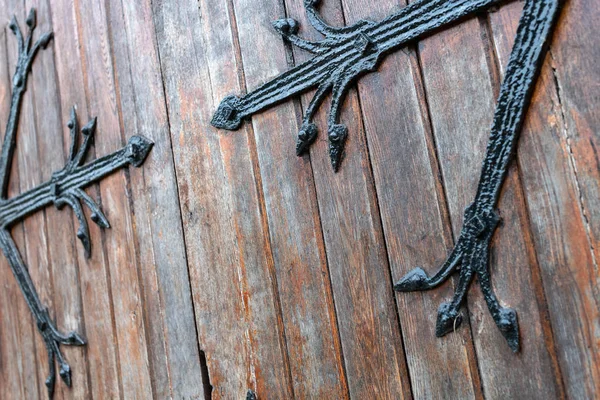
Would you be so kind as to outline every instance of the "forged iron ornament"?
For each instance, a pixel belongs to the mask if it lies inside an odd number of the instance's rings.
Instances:
[[[362,74],[374,71],[383,56],[475,14],[509,0],[418,0],[398,10],[379,22],[360,21],[352,26],[338,28],[327,25],[316,10],[319,0],[304,0],[309,22],[326,38],[315,43],[297,36],[299,25],[294,19],[284,19],[273,22],[274,28],[290,43],[314,54],[313,58],[293,68],[242,97],[228,96],[221,103],[212,120],[214,127],[232,130],[239,129],[243,119],[282,101],[316,87],[316,94],[306,109],[296,145],[297,155],[303,154],[316,139],[317,128],[312,119],[328,92],[332,92],[332,103],[328,120],[329,151],[333,170],[338,171],[348,130],[339,120],[341,106],[351,84]],[[514,352],[518,352],[520,347],[517,313],[512,309],[502,307],[493,292],[489,268],[489,252],[492,238],[500,220],[496,208],[527,109],[559,9],[562,0],[526,0],[500,94],[492,125],[491,134],[475,200],[466,210],[463,228],[454,249],[441,269],[432,278],[421,268],[414,269],[394,286],[400,292],[422,291],[432,289],[442,284],[459,268],[459,279],[452,301],[441,305],[438,312],[436,335],[440,337],[455,330],[462,322],[460,309],[472,280],[476,275],[493,319]]]
[[[71,370],[60,350],[60,345],[73,346],[85,346],[85,340],[75,332],[64,334],[58,330],[40,299],[19,251],[10,233],[11,226],[33,213],[53,205],[60,209],[66,206],[71,208],[77,217],[79,224],[77,235],[84,247],[86,256],[90,256],[91,246],[90,235],[86,218],[83,211],[82,203],[90,209],[92,221],[103,228],[109,228],[109,222],[99,206],[83,189],[106,176],[129,165],[137,167],[142,165],[154,143],[141,136],[133,136],[125,147],[111,154],[98,159],[88,164],[84,163],[96,130],[96,118],[80,129],[74,107],[72,111],[68,125],[71,141],[68,159],[63,169],[54,173],[50,180],[24,193],[12,198],[7,198],[9,176],[16,143],[16,135],[23,96],[27,87],[27,81],[33,61],[40,48],[46,48],[52,38],[52,33],[45,33],[32,45],[33,35],[36,25],[36,11],[32,8],[27,19],[28,34],[24,37],[15,17],[11,19],[9,27],[18,40],[18,59],[12,83],[12,93],[10,111],[0,157],[0,180],[1,184],[0,203],[0,248],[7,259],[32,313],[47,350],[49,369],[49,375],[46,380],[49,397],[52,398],[56,379],[55,360],[60,368],[58,373],[67,386],[71,386]],[[83,142],[78,146],[80,133],[83,137]]]

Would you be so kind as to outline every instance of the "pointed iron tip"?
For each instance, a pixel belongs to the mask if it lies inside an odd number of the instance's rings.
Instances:
[[[71,387],[72,383],[71,369],[69,365],[67,364],[61,364],[59,374],[64,383],[69,387]]]
[[[45,385],[47,389],[48,397],[51,400],[53,399],[54,391],[55,381],[56,380],[51,377],[48,377],[45,382]]]
[[[140,167],[144,162],[152,148],[154,144],[152,141],[142,136],[137,135],[130,138],[127,147],[127,156],[131,164],[136,167]]]
[[[98,208],[98,211],[92,213],[91,218],[94,223],[100,227],[104,229],[110,229],[110,224],[106,217],[102,214],[100,210]]]
[[[348,134],[348,130],[346,126],[342,124],[336,124],[329,127],[329,152],[332,166],[335,173],[339,172],[339,166],[340,166],[343,154],[345,142]]]
[[[12,32],[16,34],[18,29],[18,23],[15,15],[13,15],[10,20],[9,23],[9,28],[10,28]]]
[[[26,23],[32,31],[36,26],[37,22],[36,14],[36,10],[35,8],[31,8],[27,18],[26,21]]]
[[[67,127],[71,130],[73,130],[77,125],[77,116],[75,107],[74,106],[71,108],[69,121],[67,123]]]
[[[414,269],[408,273],[394,286],[394,290],[398,292],[410,292],[422,290],[427,288],[427,284],[429,277],[427,273],[423,269],[418,267]]]
[[[318,130],[317,126],[313,123],[304,123],[301,128],[300,133],[299,131],[296,147],[296,155],[301,156],[305,153],[316,139],[318,134]]]
[[[97,123],[97,117],[93,117],[82,129],[82,133],[87,136],[88,135],[94,134],[96,129]]]
[[[85,346],[87,343],[86,339],[82,337],[82,336],[75,332],[71,332],[69,335],[68,345],[83,346]]]
[[[85,255],[86,259],[90,259],[91,257],[91,240],[88,233],[81,229],[77,232],[77,236],[80,240],[84,248]]]
[[[438,311],[438,315],[436,323],[436,330],[435,332],[437,337],[440,338],[454,331],[461,325],[462,321],[462,316],[459,311],[453,308],[450,303],[443,303],[440,307]]]

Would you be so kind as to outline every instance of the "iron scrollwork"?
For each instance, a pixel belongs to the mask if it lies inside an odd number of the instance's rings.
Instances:
[[[45,382],[50,399],[53,397],[56,378],[56,361],[59,366],[59,375],[67,386],[71,386],[71,368],[61,353],[60,346],[82,346],[86,343],[83,337],[76,333],[63,334],[56,326],[40,299],[27,268],[11,235],[9,228],[31,214],[53,205],[60,209],[67,207],[72,209],[79,223],[79,227],[76,234],[81,241],[88,257],[91,251],[90,235],[82,204],[90,209],[92,221],[102,228],[109,228],[109,222],[99,206],[83,189],[114,172],[129,165],[140,167],[145,160],[153,145],[151,141],[141,136],[132,136],[126,146],[113,153],[86,164],[85,160],[96,131],[96,118],[92,119],[87,125],[80,129],[74,107],[72,111],[68,125],[71,140],[68,160],[63,169],[54,173],[50,180],[26,192],[8,199],[9,178],[16,142],[16,136],[23,96],[27,87],[27,80],[34,60],[39,50],[47,47],[54,35],[49,32],[44,34],[33,44],[33,33],[36,27],[36,11],[32,8],[26,21],[29,30],[25,38],[15,17],[11,19],[9,27],[15,35],[18,42],[18,60],[12,82],[12,94],[8,121],[0,155],[0,248],[7,259],[33,316],[46,347],[49,366],[49,375]],[[78,146],[79,136],[83,136],[82,143]]]
[[[313,58],[291,69],[253,91],[241,97],[231,95],[223,99],[211,121],[215,127],[231,130],[238,129],[244,119],[275,104],[316,87],[316,94],[306,109],[296,145],[297,154],[302,155],[317,138],[317,127],[312,120],[322,101],[331,91],[332,103],[328,120],[329,151],[333,170],[338,170],[348,132],[347,127],[339,123],[340,109],[344,98],[353,82],[361,75],[375,70],[383,56],[475,14],[497,5],[506,0],[418,0],[398,10],[379,22],[361,21],[351,26],[338,28],[327,25],[316,9],[319,0],[304,0],[309,22],[326,38],[316,42],[306,40],[298,36],[299,25],[294,19],[284,19],[273,22],[274,28],[291,44],[314,54]],[[528,106],[558,12],[561,0],[526,0],[495,113],[489,142],[475,201],[467,208],[462,231],[454,249],[441,269],[432,278],[421,268],[414,269],[394,286],[400,292],[431,290],[443,283],[459,268],[459,279],[452,302],[440,305],[435,334],[440,337],[452,332],[462,321],[460,309],[473,278],[477,277],[492,317],[513,351],[518,353],[520,345],[517,315],[513,309],[502,307],[493,292],[489,268],[489,252],[492,238],[500,220],[496,208]]]

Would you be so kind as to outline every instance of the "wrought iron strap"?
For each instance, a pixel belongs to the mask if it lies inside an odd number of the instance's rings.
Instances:
[[[362,74],[373,71],[384,54],[397,49],[476,12],[495,4],[498,0],[422,0],[405,7],[378,23],[363,20],[350,27],[337,28],[327,25],[321,18],[315,8],[317,1],[304,1],[309,20],[316,30],[326,36],[324,40],[317,42],[308,41],[297,36],[299,25],[294,19],[277,20],[273,24],[276,30],[291,43],[314,54],[313,58],[284,73],[275,79],[242,97],[228,96],[223,100],[213,118],[212,124],[217,127],[231,130],[238,129],[243,119],[274,104],[317,86],[317,93],[307,108],[297,142],[297,155],[303,154],[317,137],[317,127],[312,122],[315,113],[328,93],[332,92],[332,102],[328,123],[331,162],[334,170],[338,170],[348,129],[339,123],[340,108],[351,84]]]
[[[80,129],[74,107],[68,125],[71,141],[70,151],[67,163],[63,169],[54,173],[50,180],[14,198],[7,199],[8,183],[16,142],[16,135],[23,96],[27,87],[27,81],[32,64],[38,51],[47,46],[52,38],[52,33],[44,33],[32,46],[32,39],[36,24],[36,14],[33,8],[27,17],[28,32],[25,38],[14,16],[9,25],[18,42],[18,60],[12,83],[12,93],[10,111],[0,157],[0,180],[1,184],[0,209],[0,248],[7,259],[32,313],[47,350],[49,367],[49,375],[46,381],[49,397],[53,396],[56,377],[55,361],[58,362],[60,376],[67,386],[71,386],[71,370],[60,349],[60,345],[85,345],[85,340],[76,333],[63,334],[57,328],[40,299],[19,251],[10,233],[10,227],[27,216],[44,208],[53,205],[60,209],[67,206],[73,210],[79,222],[77,236],[81,241],[89,258],[91,250],[91,240],[87,222],[83,209],[83,204],[90,209],[92,221],[103,228],[109,228],[109,222],[99,206],[83,189],[109,174],[129,165],[139,167],[145,160],[154,143],[141,136],[133,136],[125,147],[113,153],[85,165],[85,160],[96,130],[96,118]],[[82,143],[78,146],[79,136],[83,137]]]
[[[222,101],[212,120],[214,126],[226,129],[238,129],[244,118],[275,104],[312,88],[317,88],[315,96],[305,112],[296,147],[299,156],[316,140],[317,128],[311,119],[328,93],[332,91],[332,104],[328,121],[329,149],[332,166],[337,172],[342,156],[343,148],[347,135],[347,128],[339,122],[340,108],[351,83],[362,74],[374,70],[383,55],[502,2],[502,0],[419,0],[391,14],[379,23],[361,21],[349,27],[335,28],[326,24],[316,11],[317,0],[304,0],[309,22],[326,38],[316,43],[297,37],[299,25],[293,18],[274,21],[274,28],[292,44],[315,54],[313,58],[284,73],[242,97],[228,96]],[[435,334],[442,336],[454,330],[462,321],[460,309],[473,278],[477,276],[492,317],[513,351],[519,351],[519,333],[516,311],[500,306],[492,288],[489,267],[489,253],[492,238],[500,220],[495,210],[542,61],[544,52],[559,11],[560,0],[526,0],[512,53],[501,89],[475,203],[467,208],[462,231],[454,249],[442,268],[431,278],[421,267],[411,271],[394,288],[403,292],[432,289],[443,283],[460,267],[459,281],[452,301],[440,306]]]

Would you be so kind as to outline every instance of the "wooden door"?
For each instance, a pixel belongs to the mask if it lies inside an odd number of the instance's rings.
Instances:
[[[557,399],[591,399],[600,397],[600,309],[598,259],[600,255],[600,166],[596,149],[600,146],[600,46],[595,29],[600,25],[600,7],[595,0],[566,0],[546,59],[499,206],[503,222],[493,241],[491,263],[493,282],[498,297],[519,313],[521,351],[514,355],[495,326],[476,282],[469,293],[463,325],[445,338],[435,338],[437,307],[453,295],[452,281],[434,291],[409,294],[394,293],[393,284],[417,265],[431,272],[444,261],[462,227],[463,212],[475,193],[500,85],[524,2],[514,0],[389,55],[374,73],[363,77],[350,91],[341,116],[350,131],[341,171],[332,172],[324,133],[305,156],[295,157],[295,138],[311,93],[257,114],[236,133],[215,129],[209,122],[220,101],[227,95],[247,92],[310,57],[285,43],[272,28],[271,21],[286,17],[298,19],[304,37],[319,38],[306,19],[303,0],[0,0],[0,21],[8,21],[13,13],[23,25],[30,7],[38,8],[38,32],[54,31],[54,41],[34,62],[22,108],[9,193],[14,195],[37,186],[63,167],[69,150],[68,111],[75,105],[82,123],[97,115],[97,132],[90,160],[114,152],[137,133],[155,142],[143,167],[122,170],[86,190],[101,205],[112,226],[108,231],[91,226],[92,252],[89,260],[75,236],[79,225],[71,210],[45,209],[14,226],[12,232],[41,298],[61,329],[80,332],[88,341],[85,347],[65,347],[62,351],[72,370],[72,389],[57,381],[55,398],[96,399],[243,399],[250,389],[261,399]],[[0,302],[0,399],[46,399],[45,379],[49,371],[45,346],[7,262],[2,258]],[[362,19],[378,21],[406,1],[322,0],[319,9],[331,25],[350,25]],[[0,121],[6,121],[18,44],[6,24],[0,32]],[[315,119],[320,127],[326,126],[326,106]]]

